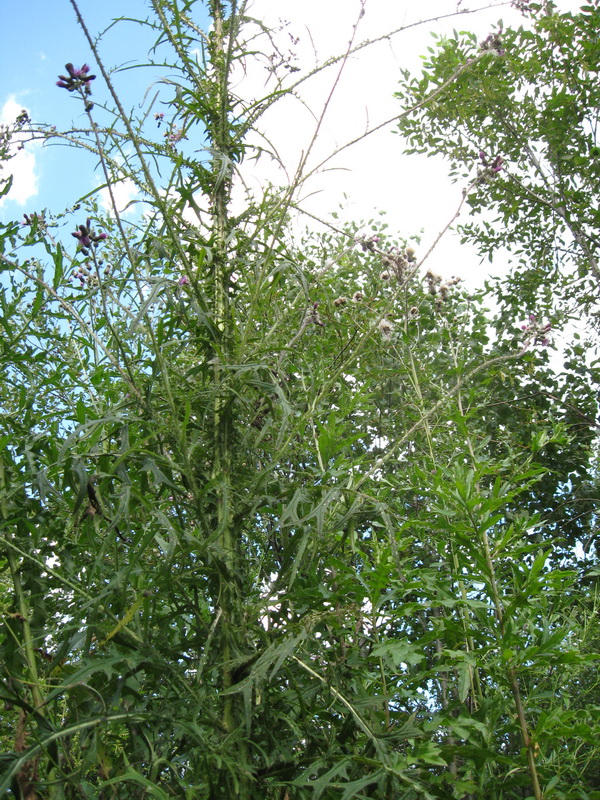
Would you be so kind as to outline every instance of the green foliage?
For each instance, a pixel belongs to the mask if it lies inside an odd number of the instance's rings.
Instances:
[[[421,78],[404,77],[398,97],[409,106],[416,104],[415,112],[401,116],[400,127],[409,142],[409,150],[446,156],[454,179],[466,181],[464,190],[472,219],[457,226],[464,240],[475,244],[482,256],[492,260],[499,251],[511,253],[511,274],[490,287],[501,310],[494,324],[499,337],[524,318],[561,331],[559,343],[564,355],[564,370],[558,374],[556,364],[518,383],[520,392],[528,401],[523,414],[531,420],[533,400],[535,420],[550,419],[562,422],[580,453],[573,460],[551,446],[540,459],[548,471],[539,486],[546,491],[526,506],[530,512],[540,511],[562,540],[557,555],[563,559],[578,541],[592,546],[586,531],[594,515],[595,477],[582,463],[588,461],[597,432],[596,413],[598,366],[596,345],[598,268],[596,251],[598,238],[596,137],[598,100],[596,43],[600,14],[596,3],[583,6],[578,14],[560,13],[554,3],[527,3],[523,28],[503,30],[501,24],[481,43],[471,34],[461,32],[432,46]],[[519,410],[520,401],[503,407],[501,402],[494,406],[494,431]],[[502,383],[517,386],[505,372],[499,373]],[[557,494],[570,496],[557,505]]]
[[[180,138],[152,142],[145,117],[136,121],[117,104],[111,124],[84,132],[67,135],[98,154],[108,185],[126,177],[136,182],[146,215],[104,214],[91,196],[56,217],[48,211],[2,229],[2,341],[0,500],[2,559],[0,648],[4,731],[0,790],[9,796],[61,798],[427,798],[598,798],[595,662],[597,623],[590,573],[581,569],[570,548],[593,535],[593,491],[576,521],[561,511],[566,485],[578,471],[591,486],[595,400],[586,370],[557,377],[528,332],[506,325],[504,338],[492,341],[485,301],[420,270],[418,248],[377,223],[292,238],[288,218],[296,186],[274,189],[233,218],[229,201],[248,132],[258,124],[259,106],[246,107],[231,87],[232,70],[253,54],[256,26],[241,7],[210,2],[211,30],[203,35],[192,17],[194,3],[152,2],[157,53],[169,46],[171,130]],[[184,136],[204,130],[208,147],[199,155],[186,147]],[[260,108],[294,87],[288,75]],[[108,94],[113,86],[99,60]]]
[[[596,261],[598,220],[597,201],[598,166],[596,132],[599,100],[597,79],[600,12],[596,3],[583,6],[578,14],[560,13],[554,3],[527,3],[523,28],[503,30],[501,25],[480,44],[472,34],[456,32],[454,38],[437,41],[419,79],[406,76],[398,96],[408,104],[424,101],[415,113],[402,118],[400,126],[414,151],[443,154],[449,159],[453,176],[469,180],[468,202],[478,218],[459,227],[465,239],[476,244],[482,256],[492,259],[499,249],[507,247],[517,256],[518,265],[509,282],[498,288],[504,302],[514,310],[535,310],[555,294],[570,305],[588,309],[595,300],[600,273]],[[442,86],[455,72],[458,76],[429,102],[425,101],[432,88]],[[500,168],[493,168],[495,158],[501,158]]]

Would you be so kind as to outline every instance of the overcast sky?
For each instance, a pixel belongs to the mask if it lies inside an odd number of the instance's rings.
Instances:
[[[316,166],[340,146],[402,111],[395,97],[400,69],[407,68],[418,74],[420,59],[432,42],[431,33],[448,34],[454,29],[473,31],[483,39],[501,18],[506,25],[522,23],[522,17],[506,2],[469,2],[450,0],[365,0],[365,14],[359,19],[361,0],[253,0],[249,13],[274,30],[279,47],[302,72],[345,50],[356,24],[355,42],[377,39],[389,32],[400,31],[352,56],[342,72],[319,131],[319,139],[311,151],[308,167]],[[343,219],[368,220],[384,210],[390,229],[410,238],[423,230],[423,247],[427,246],[453,215],[461,196],[461,186],[450,183],[443,161],[403,155],[401,140],[391,125],[341,153],[304,187],[304,208],[324,218],[337,210]],[[11,122],[23,108],[35,119],[62,127],[83,117],[74,99],[54,84],[66,61],[94,63],[67,0],[31,0],[12,5],[4,17],[0,63],[0,122]],[[76,151],[36,146],[24,149],[9,164],[16,177],[9,201],[0,201],[0,216],[14,218],[44,207],[57,211],[100,183],[88,161]],[[306,152],[339,69],[334,66],[303,85],[299,100],[287,99],[275,106],[260,123],[284,162],[288,176],[293,176],[299,159]],[[99,45],[107,64],[119,64],[130,58],[143,59],[151,41],[144,29],[129,22],[111,29]],[[430,265],[443,274],[460,274],[472,280],[487,273],[488,265],[480,266],[475,255],[448,237]],[[117,15],[146,16],[144,0],[105,0],[101,3],[81,0],[80,7],[92,31],[99,32]],[[255,164],[247,160],[242,169],[248,184],[258,190],[268,179],[279,185],[290,179],[266,157]],[[142,70],[122,72],[114,78],[131,105],[142,97],[155,76]],[[264,61],[239,74],[238,92],[245,97],[263,94],[270,84]],[[561,0],[559,8],[575,10],[580,4],[570,0]],[[103,92],[97,80],[94,93]],[[430,21],[414,26],[421,19]]]

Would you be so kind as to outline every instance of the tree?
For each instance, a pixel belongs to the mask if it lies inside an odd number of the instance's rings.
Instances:
[[[474,244],[482,257],[492,260],[499,251],[511,253],[511,274],[491,288],[501,309],[495,326],[499,335],[519,319],[564,330],[560,335],[564,356],[564,372],[549,371],[541,381],[531,381],[528,391],[541,399],[540,417],[545,416],[551,406],[589,455],[597,434],[596,401],[598,382],[596,347],[597,264],[596,161],[597,84],[593,75],[597,60],[598,4],[583,5],[578,14],[560,13],[555,3],[520,3],[527,25],[516,30],[503,30],[502,23],[481,43],[471,34],[462,32],[436,43],[419,79],[405,74],[399,96],[404,105],[415,105],[415,112],[401,117],[400,126],[413,151],[444,155],[449,161],[452,176],[464,182],[464,194],[471,211],[470,220],[457,226],[463,240]],[[553,453],[547,453],[544,463],[559,482],[545,481],[547,518],[565,538],[557,555],[563,560],[579,542],[590,552],[589,522],[595,510],[596,476],[588,467],[553,463]],[[570,495],[568,502],[556,503],[567,487]],[[438,86],[433,103],[425,100]],[[586,375],[587,385],[577,378]]]
[[[541,459],[587,465],[590,441],[573,442],[565,425],[531,419],[531,413],[556,414],[553,392],[522,403],[523,414],[503,418],[504,440],[491,440],[495,414],[531,381],[549,380],[538,322],[491,346],[488,317],[479,300],[429,272],[422,280],[419,245],[377,224],[290,237],[288,224],[297,186],[272,188],[234,217],[230,202],[236,171],[263,110],[300,79],[291,72],[261,103],[246,106],[232,88],[231,72],[256,52],[256,26],[243,4],[208,2],[211,26],[202,34],[190,3],[152,2],[157,54],[170,67],[168,102],[154,120],[169,135],[153,142],[148,127],[154,105],[138,120],[123,109],[91,34],[88,40],[116,112],[107,126],[96,125],[94,104],[101,91],[87,66],[68,64],[58,86],[78,96],[90,119],[87,130],[64,133],[23,122],[31,136],[65,137],[98,154],[108,188],[125,176],[137,184],[146,214],[104,214],[89,197],[64,215],[36,214],[2,227],[4,414],[0,504],[5,572],[2,697],[15,730],[4,738],[2,790],[24,797],[293,798],[313,797],[583,797],[576,776],[596,749],[588,709],[572,710],[560,697],[591,661],[578,647],[587,598],[578,598],[576,571],[549,563],[553,531],[534,506],[554,492],[538,488],[547,475]],[[204,130],[207,147],[197,156],[185,138]],[[62,241],[63,219],[76,241]],[[191,55],[201,40],[202,59]]]

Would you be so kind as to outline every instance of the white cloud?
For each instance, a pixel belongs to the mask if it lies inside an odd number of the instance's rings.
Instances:
[[[10,151],[12,158],[1,165],[0,177],[5,178],[12,174],[13,180],[10,192],[4,197],[0,198],[0,206],[9,201],[13,201],[22,206],[38,194],[38,167],[36,159],[36,150],[38,145],[30,143],[24,149],[18,150],[21,139],[17,133],[12,140]],[[0,111],[0,125],[11,127],[21,112],[29,110],[17,102],[13,94],[5,102]]]
[[[124,212],[130,202],[139,196],[139,190],[135,183],[131,179],[127,178],[116,183],[112,184],[111,188],[117,210],[120,213]],[[109,213],[114,214],[113,203],[108,188],[106,186],[100,190],[100,206]]]

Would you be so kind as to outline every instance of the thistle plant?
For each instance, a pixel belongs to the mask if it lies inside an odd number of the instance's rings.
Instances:
[[[158,98],[148,96],[140,116],[126,112],[96,40],[72,0],[98,70],[68,64],[57,85],[79,98],[90,128],[63,131],[23,122],[30,138],[67,141],[93,153],[109,193],[109,213],[93,198],[76,199],[65,213],[41,212],[0,228],[4,332],[0,472],[4,627],[0,636],[5,727],[0,791],[27,798],[363,798],[582,798],[576,781],[597,753],[592,713],[566,704],[592,663],[589,652],[598,621],[586,578],[556,531],[576,523],[591,536],[595,520],[591,486],[583,519],[574,520],[564,502],[565,464],[592,477],[594,388],[584,375],[570,372],[569,395],[546,361],[546,310],[538,306],[523,331],[505,321],[501,336],[491,337],[485,298],[469,295],[458,277],[442,277],[429,265],[441,235],[429,246],[412,231],[392,231],[381,220],[343,224],[332,218],[299,235],[291,225],[310,171],[308,157],[328,109],[325,104],[289,183],[253,200],[239,191],[264,111],[335,65],[335,86],[348,61],[368,45],[357,38],[366,3],[360,3],[348,50],[309,74],[284,58],[263,98],[246,98],[239,78],[272,42],[243,2],[199,4],[154,0],[144,26],[156,35],[154,68],[168,67]],[[431,104],[484,59],[499,61],[511,37],[496,35],[426,98]],[[479,166],[494,187],[507,178],[504,159],[481,154]],[[122,212],[114,188],[125,179],[136,185],[135,206]],[[92,118],[91,81],[97,98],[113,115],[104,128]],[[471,176],[452,221],[484,182]],[[423,107],[422,100],[401,111],[403,119]]]

